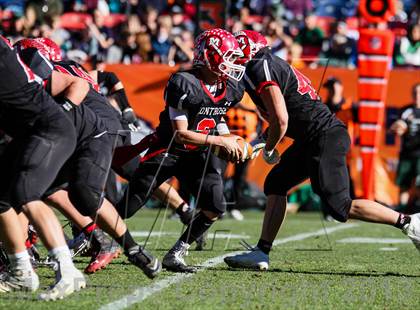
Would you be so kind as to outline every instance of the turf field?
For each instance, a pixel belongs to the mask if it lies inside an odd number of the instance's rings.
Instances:
[[[292,215],[288,217],[272,252],[270,270],[266,272],[231,270],[222,262],[222,256],[242,249],[239,243],[241,237],[253,245],[258,239],[262,217],[262,212],[250,211],[245,213],[245,220],[241,222],[225,219],[216,224],[209,234],[207,251],[190,251],[187,262],[203,266],[199,273],[192,275],[182,275],[162,272],[156,280],[150,280],[123,258],[116,260],[105,270],[88,277],[88,288],[62,301],[48,303],[36,301],[36,294],[20,293],[0,295],[0,309],[153,309],[357,309],[397,309],[420,309],[420,255],[413,245],[397,230],[390,227],[354,222],[348,224],[326,223],[329,244],[318,213]],[[154,233],[148,241],[147,248],[161,258],[183,229],[181,224],[174,220],[161,220],[167,217],[162,210],[154,228]],[[135,232],[139,241],[144,241],[158,211],[145,210],[129,221],[130,229]],[[39,271],[44,289],[53,282],[53,271],[40,267]],[[89,259],[77,257],[75,262],[82,270],[87,264]],[[216,237],[212,246],[214,233],[217,229]]]

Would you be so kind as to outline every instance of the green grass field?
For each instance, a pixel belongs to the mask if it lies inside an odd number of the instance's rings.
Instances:
[[[332,248],[323,232],[319,213],[290,215],[278,237],[281,244],[275,247],[270,256],[271,262],[269,272],[259,272],[229,269],[224,263],[212,265],[193,275],[181,276],[163,271],[157,279],[151,281],[122,257],[116,260],[105,270],[88,277],[88,288],[62,301],[46,303],[37,301],[36,294],[16,293],[0,295],[0,309],[98,309],[131,294],[119,303],[110,305],[107,309],[121,309],[129,305],[128,309],[362,309],[420,309],[420,255],[411,243],[403,243],[408,239],[399,231],[391,227],[354,222],[350,226],[334,223],[325,223],[328,228],[342,227],[328,234]],[[258,239],[263,213],[250,211],[245,213],[245,219],[242,223],[227,218],[217,223],[209,234],[207,251],[190,251],[187,261],[197,265],[219,256],[243,249],[238,245],[241,237],[253,245]],[[167,217],[162,213],[155,226],[154,232],[162,231],[162,235],[152,235],[146,248],[162,258],[166,251],[176,240],[183,226],[176,220],[161,220]],[[130,229],[138,235],[137,240],[145,241],[144,234],[150,229],[157,211],[145,210],[128,222]],[[43,289],[53,282],[53,272],[45,267],[37,270],[41,276]],[[345,238],[363,238],[398,239],[394,240],[383,240],[384,243],[345,243]],[[90,259],[77,257],[75,260],[79,268],[84,269]],[[216,238],[211,249],[214,231],[218,230],[216,236],[233,238]]]

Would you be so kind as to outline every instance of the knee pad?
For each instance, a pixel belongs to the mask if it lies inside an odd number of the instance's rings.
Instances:
[[[347,198],[340,201],[334,201],[334,199],[331,199],[323,200],[327,208],[329,214],[336,220],[343,223],[347,221],[349,216],[350,208],[351,208],[352,200],[351,198]]]
[[[95,215],[98,210],[102,204],[104,197],[103,193],[100,193],[92,189],[86,184],[73,184],[69,187],[68,192],[69,198],[72,203],[79,212],[84,216],[90,216]]]
[[[281,184],[279,184],[279,181],[274,181],[274,179],[270,177],[270,175],[265,179],[264,186],[264,194],[267,196],[272,195],[287,196],[287,193],[289,189],[282,188]]]
[[[223,182],[221,176],[217,174],[210,174],[206,176],[201,189],[201,193],[200,197],[196,197],[200,200],[197,201],[199,208],[210,211],[216,213],[221,217],[226,211],[226,202],[223,191]]]

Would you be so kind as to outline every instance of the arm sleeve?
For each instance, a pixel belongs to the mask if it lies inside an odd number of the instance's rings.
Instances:
[[[170,106],[169,107],[169,116],[171,120],[183,120],[188,121],[188,111],[184,110],[179,110],[174,108]]]
[[[268,63],[270,62],[266,59],[262,59],[251,68],[251,74],[247,75],[248,80],[253,88],[255,88],[256,93],[259,94],[261,93],[262,89],[268,85],[272,85],[279,86],[275,79],[275,76],[273,70],[273,66]]]
[[[174,78],[174,75],[169,81],[165,89],[164,98],[167,105],[174,108],[178,110],[182,110],[186,109],[191,106],[192,102],[191,103],[192,99],[182,80],[183,79]]]
[[[104,83],[104,84],[107,88],[111,90],[118,82],[120,82],[119,78],[112,72],[106,71],[98,71],[98,84]]]

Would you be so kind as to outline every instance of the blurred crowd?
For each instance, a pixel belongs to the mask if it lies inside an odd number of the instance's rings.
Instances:
[[[188,63],[192,58],[193,39],[196,28],[197,9],[194,0],[56,0],[0,0],[1,34],[16,40],[23,36],[28,37],[46,36],[57,42],[68,57],[82,61],[92,61],[94,66],[100,63],[131,63],[152,62],[172,65],[177,64]],[[289,61],[297,67],[323,65],[329,58],[329,65],[352,68],[356,66],[358,33],[357,0],[240,0],[229,1],[227,27],[232,32],[247,28],[263,32],[271,44],[273,53]],[[397,13],[387,25],[381,25],[392,30],[396,35],[394,59],[394,66],[420,66],[420,3],[415,0],[397,0]]]

